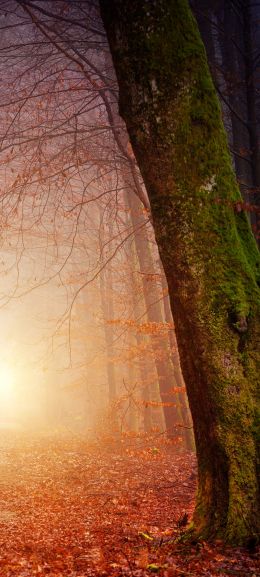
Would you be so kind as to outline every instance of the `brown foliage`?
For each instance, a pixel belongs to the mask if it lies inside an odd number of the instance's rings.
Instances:
[[[192,577],[236,576],[241,577],[257,575],[257,555],[250,555],[241,550],[223,549],[221,542],[213,546],[204,543],[188,546],[178,542],[192,513],[196,479],[194,456],[190,454],[178,453],[173,445],[160,442],[158,436],[147,440],[125,438],[113,443],[111,438],[91,442],[75,439],[42,439],[14,438],[10,436],[2,440],[1,459],[2,475],[0,493],[2,505],[0,516],[1,548],[0,577],[47,577],[128,576],[143,577],[156,573],[163,577],[187,576]]]

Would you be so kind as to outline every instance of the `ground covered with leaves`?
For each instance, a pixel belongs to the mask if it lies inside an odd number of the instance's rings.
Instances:
[[[102,440],[92,442],[73,437],[60,439],[39,437],[32,439],[25,435],[1,434],[0,454],[0,577],[17,577],[46,576],[51,577],[124,576],[143,577],[155,574],[165,577],[190,576],[222,577],[226,576],[251,577],[259,575],[259,565],[256,552],[247,552],[241,549],[225,549],[221,543],[213,546],[203,543],[192,546],[181,544],[180,538],[192,514],[196,484],[196,467],[194,454],[181,452],[172,444],[165,444],[157,439],[124,439],[113,444]]]

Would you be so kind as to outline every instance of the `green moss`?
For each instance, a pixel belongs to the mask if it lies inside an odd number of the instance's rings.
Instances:
[[[233,172],[225,133],[221,121],[219,105],[208,70],[205,52],[186,0],[160,0],[149,4],[149,19],[146,3],[135,0],[116,0],[123,11],[126,40],[121,42],[122,19],[113,41],[119,44],[118,76],[123,85],[121,92],[121,111],[126,121],[134,148],[150,198],[157,241],[168,281],[181,356],[194,423],[199,469],[199,492],[194,520],[197,532],[207,537],[220,536],[232,542],[241,543],[257,528],[255,499],[257,492],[255,446],[257,355],[256,347],[260,308],[259,277],[260,257],[245,212],[237,213],[233,206],[241,197]],[[134,25],[129,29],[129,13]]]
[[[219,107],[206,66],[203,74],[203,65],[200,60],[199,67],[190,78],[190,64],[187,74],[183,73],[179,98],[177,93],[170,103],[164,102],[165,108],[170,107],[172,118],[173,144],[172,157],[169,163],[174,175],[174,185],[171,198],[167,200],[169,211],[158,195],[154,203],[154,209],[164,230],[167,244],[170,229],[175,240],[181,238],[183,258],[189,265],[189,273],[195,283],[199,294],[199,309],[196,313],[190,308],[193,326],[197,325],[199,337],[206,340],[208,349],[215,358],[206,376],[211,382],[210,396],[211,406],[215,406],[219,425],[218,442],[225,455],[222,460],[229,464],[226,475],[228,502],[226,516],[221,504],[214,503],[214,481],[208,462],[201,466],[203,483],[200,487],[195,517],[198,534],[207,538],[212,534],[218,535],[230,542],[244,543],[247,535],[257,490],[255,474],[255,445],[252,438],[255,420],[255,405],[252,399],[252,387],[248,382],[249,351],[240,352],[241,345],[246,349],[251,337],[250,326],[241,337],[240,329],[259,313],[260,301],[259,288],[257,284],[259,277],[259,255],[247,217],[244,212],[236,213],[232,204],[242,199],[233,173],[225,134],[220,122]],[[166,266],[172,262],[173,252],[164,242],[164,234],[160,228],[157,233],[162,242]],[[257,379],[255,366],[250,378]],[[206,184],[211,181],[215,183],[211,190]],[[162,139],[166,127],[160,125]],[[164,115],[169,125],[169,111]],[[192,64],[196,65],[196,54]],[[200,454],[199,463],[204,462]],[[201,358],[199,364],[202,371]]]

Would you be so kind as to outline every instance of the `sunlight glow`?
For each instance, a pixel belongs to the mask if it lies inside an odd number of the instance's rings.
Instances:
[[[0,365],[0,398],[7,398],[11,396],[13,391],[15,380],[14,373],[11,367],[4,363]]]
[[[4,355],[4,359],[0,363],[0,430],[4,429],[29,428],[38,428],[45,425],[46,417],[46,392],[41,379],[41,375],[30,364],[30,359],[24,356],[8,352]],[[51,391],[48,398],[51,403],[50,395]]]

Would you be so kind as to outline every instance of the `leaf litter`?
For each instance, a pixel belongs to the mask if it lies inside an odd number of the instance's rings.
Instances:
[[[155,574],[164,577],[258,577],[260,565],[257,551],[249,552],[239,548],[226,548],[221,542],[210,544],[202,542],[195,545],[182,543],[181,538],[192,516],[196,487],[196,462],[194,454],[180,451],[175,444],[156,440],[156,448],[152,438],[146,439],[145,443],[124,440],[115,442],[105,439],[93,442],[78,438],[62,438],[18,436],[10,433],[1,437],[0,452],[0,577],[86,577],[90,576],[117,577],[143,577]]]

